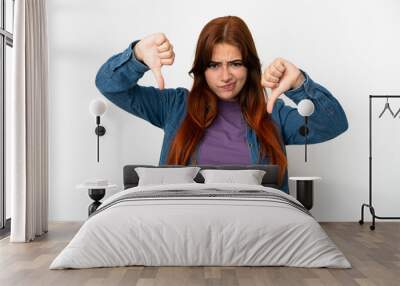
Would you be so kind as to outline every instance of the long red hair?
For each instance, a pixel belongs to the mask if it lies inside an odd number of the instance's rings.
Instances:
[[[187,113],[171,144],[168,156],[168,164],[188,165],[192,155],[206,130],[217,116],[217,105],[218,97],[211,90],[206,81],[205,72],[212,58],[213,47],[217,44],[222,43],[233,45],[240,50],[243,62],[248,71],[246,82],[239,94],[238,98],[243,116],[247,123],[255,132],[260,145],[260,158],[267,156],[270,158],[270,163],[279,165],[279,181],[281,185],[287,164],[287,160],[282,148],[279,133],[274,122],[266,110],[265,93],[261,83],[262,70],[260,62],[251,33],[244,21],[237,16],[226,16],[211,20],[201,31],[197,44],[194,62],[189,74],[193,75],[194,81],[187,99]]]

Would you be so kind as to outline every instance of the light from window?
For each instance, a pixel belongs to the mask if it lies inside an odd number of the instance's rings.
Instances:
[[[5,28],[8,32],[13,33],[13,24],[14,16],[13,18],[14,12],[14,0],[5,0],[5,5],[6,21],[5,25],[6,24]]]

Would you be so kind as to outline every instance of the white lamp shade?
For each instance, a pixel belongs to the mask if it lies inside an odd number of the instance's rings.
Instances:
[[[106,102],[100,99],[95,99],[90,102],[89,109],[90,113],[94,116],[102,116],[105,112],[107,108],[107,106]]]
[[[314,105],[312,101],[308,99],[303,99],[305,100],[300,101],[297,107],[299,114],[303,116],[310,116],[314,111]]]

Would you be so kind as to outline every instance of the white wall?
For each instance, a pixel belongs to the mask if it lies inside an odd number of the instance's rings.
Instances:
[[[368,94],[400,94],[399,73],[400,62],[399,17],[400,1],[305,1],[231,1],[159,1],[53,0],[48,2],[50,51],[50,99],[49,103],[50,121],[50,220],[84,220],[87,216],[87,207],[91,201],[84,190],[76,190],[75,186],[87,178],[105,177],[122,187],[122,167],[126,164],[158,164],[163,132],[150,124],[133,116],[111,104],[102,121],[107,131],[100,144],[100,163],[96,162],[95,120],[88,112],[89,102],[95,98],[104,98],[97,90],[94,83],[96,73],[101,64],[112,55],[125,49],[131,41],[155,32],[164,32],[174,45],[176,60],[174,64],[163,69],[167,87],[191,87],[191,79],[187,74],[192,64],[196,41],[202,27],[213,18],[230,14],[239,16],[246,21],[253,34],[260,57],[264,67],[278,56],[287,59],[306,71],[317,82],[328,88],[341,103],[347,114],[350,127],[346,133],[328,142],[309,147],[309,162],[304,163],[304,146],[288,146],[289,176],[315,175],[324,178],[315,184],[315,202],[312,212],[319,221],[358,221],[361,203],[368,201]],[[399,215],[400,192],[397,179],[400,159],[398,148],[400,137],[399,129],[400,119],[386,119],[375,120],[374,157],[374,200],[378,216]],[[140,82],[144,85],[156,85],[149,72]],[[376,118],[385,103],[381,101],[375,104],[374,113]],[[400,100],[391,104],[400,109]],[[291,181],[290,188],[293,194],[295,187]]]

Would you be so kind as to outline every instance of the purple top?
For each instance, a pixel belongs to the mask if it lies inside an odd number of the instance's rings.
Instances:
[[[250,150],[247,145],[246,134],[246,123],[242,116],[239,102],[233,102],[218,100],[218,113],[210,127],[206,129],[204,136],[200,142],[197,157],[197,164],[212,165],[229,164],[251,164]]]

